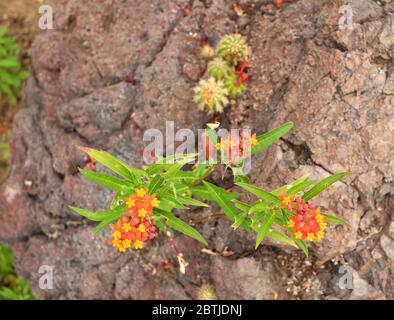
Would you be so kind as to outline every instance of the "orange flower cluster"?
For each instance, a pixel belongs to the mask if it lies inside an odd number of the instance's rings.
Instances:
[[[298,239],[310,241],[319,241],[324,237],[327,226],[327,217],[321,214],[319,207],[315,208],[314,204],[306,202],[305,200],[299,197],[295,197],[294,195],[288,195],[285,193],[279,197],[282,202],[282,206],[296,214],[291,217],[286,226],[291,229],[291,234]]]
[[[157,229],[154,222],[151,218],[153,208],[159,206],[160,202],[154,194],[149,197],[148,190],[140,188],[141,189],[136,189],[136,193],[130,196],[125,199],[126,205],[126,215],[117,221],[117,223],[110,226],[112,230],[112,238],[108,241],[111,244],[121,252],[125,252],[128,248],[141,249],[143,246],[144,242],[155,237]]]
[[[216,144],[216,149],[222,152],[225,152],[227,159],[228,157],[229,162],[235,164],[241,161],[244,154],[244,148],[249,145],[252,147],[260,143],[258,140],[255,133],[251,135],[244,135],[241,130],[239,137],[230,134],[226,139],[222,139],[221,142]]]

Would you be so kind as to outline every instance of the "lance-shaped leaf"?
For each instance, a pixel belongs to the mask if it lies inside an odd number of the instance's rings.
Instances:
[[[251,150],[251,154],[253,155],[264,150],[265,149],[276,142],[289,131],[294,127],[292,126],[294,126],[292,122],[288,122],[283,125],[268,132],[257,137],[257,139],[259,142],[258,144],[253,146]]]
[[[306,181],[310,175],[311,174],[305,174],[292,183],[290,184],[284,185],[270,192],[273,194],[277,196],[278,196],[284,193],[284,192],[288,192],[288,190],[300,184],[301,183]]]
[[[141,181],[140,176],[147,176],[147,174],[142,170],[134,168],[129,166],[121,160],[117,158],[109,153],[104,151],[81,147],[80,149],[85,152],[93,159],[94,159],[103,165],[116,173],[121,176],[129,180],[138,185]]]
[[[232,228],[235,230],[241,226],[245,221],[247,217],[247,212],[242,212],[236,216],[235,219],[234,223],[232,224]]]
[[[192,187],[191,190],[192,194],[202,199],[211,201],[215,201],[214,197],[208,189],[204,186],[195,186],[197,187]],[[225,198],[228,201],[238,198],[241,194],[237,192],[229,192],[225,190],[219,188],[218,192],[220,192],[221,196]]]
[[[297,194],[299,192],[303,191],[310,186],[316,183],[318,181],[314,180],[311,180],[303,182],[291,187],[287,192],[289,193],[287,194]]]
[[[304,253],[308,258],[309,252],[308,247],[304,241],[303,240],[294,238],[294,240],[297,245]]]
[[[236,216],[237,216],[239,212],[223,194],[222,189],[219,188],[212,184],[205,181],[203,182],[206,188],[212,196],[213,200],[214,201],[220,206],[226,215],[226,216],[232,220],[234,220]]]
[[[275,214],[275,212],[273,211],[269,211],[257,227],[257,232],[258,232],[256,240],[256,244],[255,248],[257,249],[261,242],[263,241],[272,225],[274,220]]]
[[[345,219],[343,217],[331,215],[326,214],[322,214],[327,217],[327,221],[330,223],[341,224],[349,224],[349,222]]]
[[[236,207],[242,211],[248,213],[251,207],[252,206],[244,202],[240,201],[236,199],[233,199],[232,202],[234,203],[235,207]]]
[[[150,183],[148,188],[149,190],[149,194],[151,195],[157,192],[158,189],[163,185],[164,181],[164,180],[161,176],[157,175],[150,181]]]
[[[109,224],[119,219],[125,215],[125,210],[124,206],[122,207],[118,207],[112,210],[108,210],[98,211],[94,213],[88,210],[80,208],[69,206],[69,208],[73,210],[75,212],[93,221],[97,221],[97,222],[101,221],[99,225],[94,229],[94,234],[96,234]]]
[[[169,226],[173,229],[178,231],[186,235],[191,237],[204,244],[207,245],[207,242],[201,234],[195,229],[188,224],[171,213],[160,210],[159,213],[163,216],[167,218],[167,222]]]
[[[130,185],[129,185],[124,181],[113,176],[107,174],[91,171],[90,171],[83,169],[79,169],[80,173],[87,177],[87,178],[100,185],[109,189],[116,191],[125,191],[130,188]]]
[[[306,201],[308,201],[319,194],[320,193],[339,180],[348,175],[348,173],[347,172],[343,172],[328,177],[324,179],[303,195],[302,198]]]
[[[267,234],[267,237],[269,237],[284,244],[289,245],[293,247],[297,248],[297,246],[295,242],[290,238],[282,233],[275,230],[270,229]]]
[[[178,194],[177,199],[181,204],[188,206],[191,205],[191,206],[208,207],[209,207],[209,205],[205,203],[198,200],[194,199],[193,198],[179,195]]]
[[[236,183],[236,185],[240,186],[240,187],[266,201],[270,202],[274,204],[280,204],[282,203],[280,199],[276,196],[271,193],[266,191],[262,189],[249,184],[238,182],[240,183]]]

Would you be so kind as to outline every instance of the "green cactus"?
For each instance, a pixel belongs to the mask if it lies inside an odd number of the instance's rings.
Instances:
[[[234,73],[232,75],[228,77],[225,81],[225,86],[228,91],[229,95],[231,98],[235,98],[242,94],[246,88],[245,84],[241,81],[240,80],[238,76]]]
[[[195,89],[195,95],[194,100],[198,105],[200,109],[205,111],[209,113],[209,114],[217,112],[221,113],[229,101],[227,97],[228,91],[225,87],[223,81],[217,81],[212,77],[207,80],[201,80],[198,85]]]
[[[219,43],[217,51],[218,55],[232,65],[235,66],[241,62],[248,59],[248,57],[250,54],[251,50],[247,43],[246,38],[240,34],[231,34],[224,37]]]
[[[229,66],[227,62],[220,57],[216,57],[215,59],[211,61],[208,65],[208,71],[209,75],[217,80],[224,80],[232,74],[233,72],[232,68]]]

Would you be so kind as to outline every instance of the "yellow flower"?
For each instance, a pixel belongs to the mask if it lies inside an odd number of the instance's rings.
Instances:
[[[295,223],[293,220],[289,220],[287,224],[287,227],[292,228],[294,227]]]
[[[291,198],[289,196],[285,196],[282,201],[282,203],[285,207],[286,206],[292,202]]]
[[[327,223],[323,222],[320,222],[319,224],[321,231],[324,231],[327,227]]]
[[[141,249],[143,246],[143,242],[140,240],[136,240],[134,244],[134,248],[137,249]]]
[[[125,232],[129,232],[132,228],[130,223],[124,223],[122,227],[122,230]]]
[[[259,144],[259,142],[256,137],[256,134],[253,134],[251,137],[250,144],[251,142],[251,146],[253,146]]]
[[[309,241],[314,241],[315,239],[315,234],[313,233],[308,233],[306,239]]]
[[[119,239],[113,239],[112,242],[113,247],[118,248],[120,245],[121,247],[121,240]]]
[[[302,233],[300,231],[296,231],[298,232],[295,232],[294,237],[297,239],[301,239],[302,237]]]
[[[316,240],[321,240],[324,236],[324,232],[322,231],[318,231],[316,234]]]
[[[146,189],[140,188],[138,189],[136,189],[136,195],[141,198],[145,196],[147,193]]]
[[[126,206],[129,208],[133,208],[135,205],[135,200],[130,198],[131,197],[127,198],[126,202]]]
[[[138,210],[138,213],[141,218],[145,218],[147,214],[147,212],[145,208],[142,208]]]
[[[120,231],[119,230],[115,230],[112,234],[113,239],[120,239],[122,235]]]
[[[222,144],[218,142],[218,144],[217,142],[215,146],[217,150],[222,150],[223,148]]]
[[[146,232],[146,226],[142,223],[141,223],[138,228],[139,231],[142,232]]]
[[[124,241],[123,239],[122,246],[126,249],[131,248],[132,244],[130,240],[129,239],[125,239]]]
[[[160,202],[161,201],[156,198],[155,198],[151,200],[151,203],[152,207],[158,207],[160,203]]]

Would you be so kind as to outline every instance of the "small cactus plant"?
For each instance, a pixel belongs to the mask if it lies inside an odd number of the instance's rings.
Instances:
[[[202,56],[208,60],[213,59],[208,64],[207,68],[208,80],[201,80],[195,89],[195,101],[201,110],[205,111],[210,114],[215,113],[221,113],[226,105],[230,103],[235,104],[235,98],[242,94],[246,88],[245,82],[249,79],[248,71],[250,64],[247,59],[251,51],[246,41],[246,38],[239,34],[231,34],[226,36],[220,41],[215,51],[209,44],[205,37],[202,42]]]
[[[245,84],[244,84],[238,76],[238,75],[233,73],[231,76],[227,77],[227,78],[225,81],[225,87],[228,89],[229,95],[231,98],[235,98],[242,94],[246,88]]]
[[[228,78],[233,72],[231,67],[227,64],[227,62],[220,57],[216,57],[215,59],[211,61],[208,65],[208,69],[209,75],[217,80],[224,80]]]
[[[219,43],[218,47],[217,54],[229,63],[234,66],[238,65],[241,62],[247,60],[250,54],[251,50],[247,43],[246,38],[240,34],[231,34],[224,37]]]
[[[228,95],[228,91],[225,87],[223,81],[218,81],[211,77],[207,80],[201,80],[198,85],[195,89],[195,101],[201,109],[205,111],[209,114],[217,112],[222,112],[224,108],[228,103],[229,101],[227,97]]]

